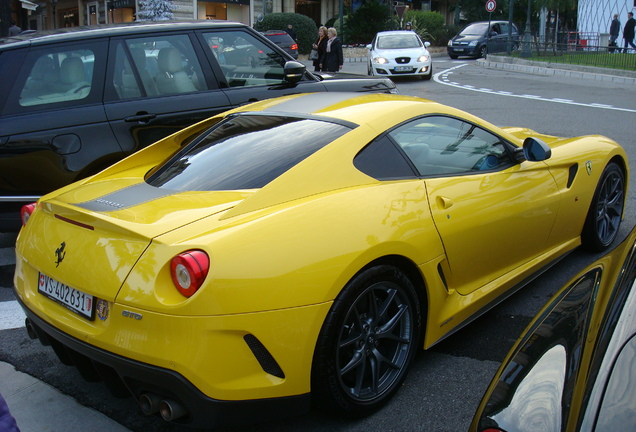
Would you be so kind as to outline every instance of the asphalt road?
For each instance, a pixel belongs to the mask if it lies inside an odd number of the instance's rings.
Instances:
[[[424,431],[445,432],[466,430],[482,394],[504,356],[528,322],[554,292],[598,256],[577,250],[520,292],[461,331],[419,356],[403,387],[389,404],[377,414],[356,422],[349,422],[333,418],[326,413],[317,412],[284,421],[254,426],[250,431]],[[429,98],[467,111],[500,126],[512,125],[529,127],[543,133],[564,136],[599,134],[608,136],[623,144],[628,153],[631,166],[636,168],[636,149],[634,141],[634,123],[636,111],[636,88],[601,82],[548,77],[486,69],[476,66],[475,61],[452,61],[441,58],[434,61],[434,79],[430,81],[403,79],[396,81],[401,93]],[[133,431],[180,431],[185,429],[141,414],[132,399],[119,400],[112,397],[101,383],[85,383],[74,369],[61,365],[50,349],[28,339],[24,328],[0,330],[0,359],[51,384],[77,399],[82,404],[97,409]],[[0,234],[0,322],[11,314],[11,259],[15,235]],[[636,199],[633,193],[628,197],[626,217],[620,235],[621,240],[636,223]],[[366,70],[366,65],[346,63],[344,71],[359,72]],[[635,182],[633,175],[628,184],[633,191]]]

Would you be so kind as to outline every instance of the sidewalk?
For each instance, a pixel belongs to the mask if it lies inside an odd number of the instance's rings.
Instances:
[[[0,362],[0,392],[8,404],[10,412],[16,420],[21,432],[85,432],[93,431],[128,432],[128,429],[99,412],[81,405],[74,399],[61,393],[51,386],[29,375],[16,371],[11,364]]]
[[[636,71],[628,71],[603,68],[540,62],[532,62],[521,59],[516,59],[504,56],[490,55],[485,59],[471,60],[467,59],[451,60],[445,51],[437,47],[430,52],[434,62],[433,73],[440,72],[440,68],[435,66],[436,61],[462,62],[460,61],[474,62],[475,66],[492,69],[509,70],[529,74],[591,80],[616,83],[624,85],[636,85]],[[345,56],[342,72],[350,74],[367,75],[367,57],[362,54],[366,55],[366,50],[360,50],[355,53],[351,51],[350,56]],[[298,60],[307,66],[307,70],[313,71],[313,63],[301,55]]]

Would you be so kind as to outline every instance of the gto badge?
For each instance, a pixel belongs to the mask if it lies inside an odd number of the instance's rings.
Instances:
[[[123,309],[122,314],[124,317],[133,318],[136,320],[140,320],[143,318],[142,314],[137,313],[125,310],[124,311]]]
[[[592,162],[590,161],[586,161],[585,164],[586,170],[588,175],[591,175],[592,171]]]
[[[107,301],[99,298],[96,304],[96,311],[98,316],[100,320],[104,321],[108,318],[109,310],[108,303]]]
[[[65,257],[65,242],[62,242],[60,246],[60,247],[55,250],[56,259],[55,264],[56,262],[56,267],[58,267]]]

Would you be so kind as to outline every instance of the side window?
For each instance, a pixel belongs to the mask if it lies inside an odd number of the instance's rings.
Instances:
[[[124,44],[118,44],[116,54],[113,83],[120,98],[148,97],[166,95],[196,92],[208,89],[200,64],[188,35],[156,35],[152,37],[143,38],[127,39]]]
[[[92,88],[94,67],[96,56],[96,51],[90,48],[81,48],[76,46],[59,49],[51,48],[31,51],[27,57],[23,73],[26,77],[26,81],[18,81],[19,89],[18,103],[20,107],[30,107],[70,101],[80,101],[89,97]]]
[[[374,141],[363,149],[354,159],[354,166],[359,170],[373,178],[380,180],[386,180],[402,178],[415,178],[416,174],[402,154],[388,137],[382,136]]]
[[[390,137],[401,147],[414,164],[421,176],[462,174],[502,168],[511,164],[511,160],[506,151],[505,145],[500,138],[470,123],[449,117],[437,116],[431,116],[415,120],[401,126],[389,133]]]
[[[228,31],[224,32],[203,32],[207,47],[217,61],[224,75],[229,87],[240,87],[283,84],[284,80],[284,70],[285,58],[266,44],[246,32],[238,31]]]

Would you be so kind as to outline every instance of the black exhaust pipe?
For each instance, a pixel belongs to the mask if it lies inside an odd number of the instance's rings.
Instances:
[[[145,415],[152,415],[159,412],[159,408],[161,400],[161,397],[155,394],[151,393],[145,393],[140,396],[139,401],[140,407],[142,411]]]
[[[188,411],[181,404],[172,400],[167,399],[161,401],[159,405],[159,410],[162,417],[165,421],[170,421],[175,420],[186,415]]]
[[[25,318],[25,325],[29,338],[33,340],[38,339],[38,335],[29,318]]]

